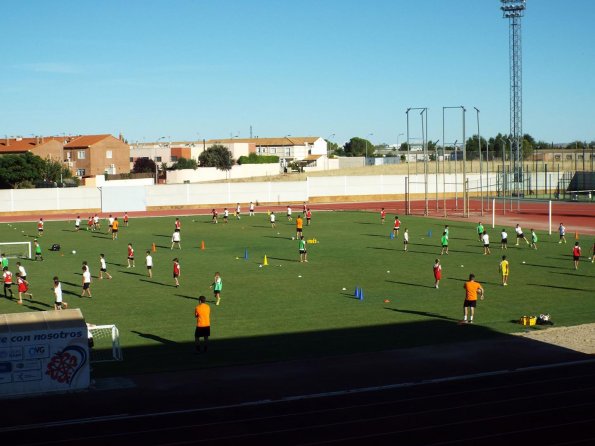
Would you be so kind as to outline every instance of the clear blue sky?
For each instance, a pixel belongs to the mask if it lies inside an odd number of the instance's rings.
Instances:
[[[394,143],[406,129],[405,110],[410,107],[429,107],[429,139],[442,138],[442,106],[467,106],[467,136],[477,132],[475,106],[480,109],[481,134],[487,136],[509,132],[509,87],[508,20],[502,19],[499,0],[299,0],[174,0],[28,1],[5,0],[0,3],[2,68],[0,74],[0,135],[123,133],[129,141],[151,141],[163,136],[176,140],[228,137],[232,134],[247,138],[252,124],[254,136],[320,136],[341,143],[354,136],[367,137],[374,143]],[[543,141],[595,140],[595,0],[529,0],[522,23],[523,49],[523,131]],[[451,142],[461,134],[460,112],[447,113],[446,140]],[[411,115],[411,137],[421,134],[419,117]]]

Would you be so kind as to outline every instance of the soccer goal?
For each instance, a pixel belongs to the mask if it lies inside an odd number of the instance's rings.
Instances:
[[[123,358],[119,340],[119,333],[118,328],[114,325],[97,325],[87,324],[89,337],[90,355],[91,361],[92,363],[116,361],[121,361]]]
[[[0,253],[4,253],[8,258],[31,258],[32,254],[31,242],[0,242]]]

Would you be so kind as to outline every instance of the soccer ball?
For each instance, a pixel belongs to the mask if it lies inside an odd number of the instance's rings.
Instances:
[[[72,253],[73,255],[76,254],[76,250],[73,250]]]

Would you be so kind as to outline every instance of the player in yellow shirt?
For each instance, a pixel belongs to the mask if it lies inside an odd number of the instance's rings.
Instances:
[[[502,278],[502,283],[503,287],[508,285],[509,269],[510,269],[508,260],[506,260],[506,256],[502,256],[502,260],[499,265],[499,270],[501,274]]]
[[[298,215],[297,219],[296,220],[296,239],[299,240],[302,235],[303,231],[303,220],[301,215]]]

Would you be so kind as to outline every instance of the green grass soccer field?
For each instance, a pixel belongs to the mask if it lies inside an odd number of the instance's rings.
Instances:
[[[490,230],[492,255],[483,255],[483,245],[475,239],[475,222],[451,222],[403,216],[400,236],[391,240],[392,215],[381,225],[378,213],[354,212],[315,212],[311,226],[304,226],[305,239],[318,239],[318,244],[308,244],[308,263],[300,263],[294,221],[290,222],[279,212],[276,229],[271,228],[266,213],[214,225],[208,216],[182,217],[182,250],[170,250],[174,217],[131,219],[129,227],[120,227],[119,240],[112,241],[103,219],[102,232],[74,231],[74,221],[46,222],[44,235],[40,240],[45,261],[24,261],[34,298],[21,305],[2,299],[2,313],[53,309],[52,276],[59,276],[69,308],[81,308],[88,323],[118,325],[125,361],[95,366],[95,373],[100,376],[195,368],[374,351],[478,339],[522,330],[516,322],[520,316],[550,313],[555,325],[573,325],[595,321],[595,266],[584,257],[578,270],[574,270],[571,254],[574,237],[560,246],[557,236],[539,232],[538,251],[524,244],[514,246],[514,228],[508,228],[510,247],[506,253],[511,265],[509,286],[502,287],[498,267],[501,258],[500,227]],[[208,355],[193,355],[194,309],[200,294],[205,294],[211,306],[212,336]],[[477,305],[474,327],[456,324],[462,317],[463,285],[472,271],[486,290],[486,298]],[[36,223],[2,224],[2,241],[34,241]],[[86,259],[93,275],[92,299],[81,298],[81,263]],[[223,281],[221,306],[215,306],[210,286],[215,272],[220,271]],[[440,256],[440,235],[445,223],[450,227],[450,254]],[[431,265],[439,256],[443,265],[441,288],[435,289]],[[105,254],[112,280],[98,280],[100,252]],[[155,243],[153,278],[147,278],[144,257]],[[174,288],[172,259],[178,256],[181,266],[180,288]],[[128,241],[135,247],[136,268],[126,268]],[[408,253],[403,251],[402,232],[408,227],[411,239]],[[580,240],[586,255],[593,242],[590,237]],[[363,301],[354,297],[356,286],[363,290]],[[54,242],[62,245],[59,252],[48,251]],[[260,267],[266,254],[269,265]]]

